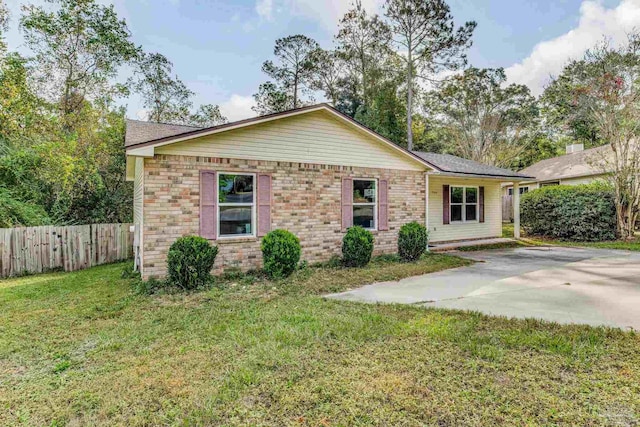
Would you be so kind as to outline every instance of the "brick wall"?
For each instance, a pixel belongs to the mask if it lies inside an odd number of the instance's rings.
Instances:
[[[258,172],[272,173],[272,229],[281,228],[289,230],[299,237],[302,245],[302,259],[311,263],[328,260],[331,256],[340,254],[343,234],[341,230],[341,179],[348,176],[355,177],[389,179],[389,231],[374,232],[375,240],[375,254],[397,252],[397,234],[401,225],[414,220],[424,224],[425,206],[424,176],[422,172],[283,162],[242,160],[166,155],[157,155],[152,159],[146,159],[144,169],[144,261],[143,274],[144,278],[165,276],[166,272],[166,255],[170,245],[179,236],[199,233],[199,170]],[[246,239],[218,240],[219,252],[215,266],[215,272],[221,272],[225,267],[257,268],[261,266],[260,239]]]

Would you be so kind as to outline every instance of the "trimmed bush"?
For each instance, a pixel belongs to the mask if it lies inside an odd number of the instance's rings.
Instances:
[[[524,194],[521,200],[521,223],[527,234],[548,237],[557,239],[579,241],[595,241],[612,240],[616,238],[616,214],[613,191],[610,187],[599,183],[586,185],[570,186],[549,186]]]
[[[348,229],[343,239],[342,247],[343,261],[344,265],[351,267],[363,267],[369,263],[373,250],[374,239],[372,233],[360,226],[353,226]]]
[[[188,290],[196,289],[205,286],[210,278],[210,273],[216,258],[218,252],[218,248],[211,245],[207,239],[197,236],[186,236],[178,239],[172,244],[169,250],[167,259],[168,267],[168,280],[169,284]]]
[[[271,278],[281,278],[289,276],[296,268],[300,259],[301,251],[300,241],[294,234],[286,230],[278,229],[270,232],[262,239],[261,246],[263,257],[264,270]]]
[[[401,258],[406,261],[417,261],[425,251],[428,243],[428,233],[425,226],[414,221],[403,225],[399,231],[398,240],[398,252]]]

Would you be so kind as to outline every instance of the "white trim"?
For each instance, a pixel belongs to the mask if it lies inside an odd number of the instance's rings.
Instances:
[[[194,135],[178,136],[174,139],[153,144],[142,147],[137,147],[134,145],[125,149],[128,155],[134,155],[149,157],[153,157],[154,148],[172,144],[192,139],[199,138],[215,134],[264,123],[280,119],[318,111],[326,111],[335,117],[373,137],[387,146],[400,153],[417,163],[427,167],[431,170],[437,170],[435,166],[417,156],[407,152],[403,149],[387,140],[373,131],[363,126],[356,122],[349,120],[325,105],[320,104],[315,108],[299,110],[294,110],[286,114],[281,114],[234,125],[224,127],[219,129],[213,128],[208,131],[198,133]],[[139,145],[145,144],[141,142]]]
[[[256,238],[256,200],[257,181],[255,173],[235,172],[216,171],[216,193],[220,198],[220,188],[219,183],[220,175],[251,176],[253,180],[252,203],[221,203],[216,199],[216,220],[217,240],[249,238]],[[220,226],[220,209],[221,205],[224,207],[231,206],[229,207],[239,206],[244,207],[251,206],[251,234],[229,234],[223,235]]]
[[[479,186],[451,185],[449,187],[449,224],[466,224],[479,223],[479,208],[480,204],[479,197],[480,197]],[[455,203],[455,206],[461,206],[461,210],[462,220],[459,221],[453,220],[452,209],[454,205],[452,201],[452,194],[454,188],[463,188],[463,194],[462,203]],[[468,203],[466,200],[466,196],[467,188],[471,188],[476,189],[476,203]],[[475,220],[466,220],[466,206],[475,205],[476,207],[476,211]]]
[[[374,227],[372,228],[365,227],[366,230],[373,231],[378,231],[378,219],[379,199],[378,195],[379,187],[378,178],[367,178],[353,177],[352,180],[352,193],[355,188],[355,181],[365,181],[374,182],[374,196],[375,200],[373,203],[369,202],[364,202],[356,203],[354,200],[352,194],[352,219],[353,217],[353,206],[374,206]],[[387,197],[388,200],[388,194]]]
[[[425,225],[427,232],[427,246],[426,251],[429,252],[429,197],[430,191],[429,175],[430,175],[427,171],[425,174]]]

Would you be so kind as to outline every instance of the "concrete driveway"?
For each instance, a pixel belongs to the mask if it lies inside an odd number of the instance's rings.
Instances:
[[[432,307],[480,311],[488,314],[522,318],[536,318],[563,323],[581,323],[593,325],[605,325],[640,330],[640,253],[596,249],[531,247],[505,250],[493,250],[461,253],[460,255],[479,262],[470,266],[409,278],[396,282],[377,283],[346,292],[326,297],[352,301],[414,304]]]

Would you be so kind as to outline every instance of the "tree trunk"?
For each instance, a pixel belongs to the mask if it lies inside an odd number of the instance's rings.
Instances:
[[[412,152],[413,148],[412,120],[412,104],[413,100],[412,75],[412,62],[411,49],[408,53],[407,72],[407,149]]]
[[[293,104],[293,108],[296,109],[298,104],[297,100],[298,82],[298,77],[297,72],[294,78],[294,85]]]

